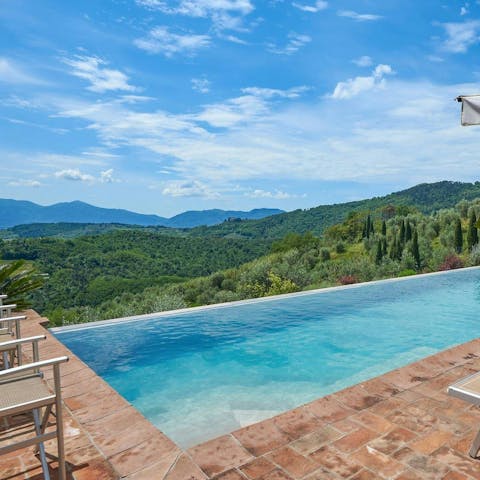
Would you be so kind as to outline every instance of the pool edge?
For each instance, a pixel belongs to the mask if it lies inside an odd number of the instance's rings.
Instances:
[[[152,319],[181,315],[197,312],[212,310],[244,305],[269,302],[275,300],[293,298],[317,294],[328,293],[333,291],[360,288],[371,285],[380,284],[401,282],[424,277],[458,273],[473,270],[480,270],[480,266],[472,266],[459,269],[440,271],[401,277],[397,277],[345,285],[322,288],[272,296],[207,305],[151,313],[83,323],[58,327],[53,327],[48,329],[54,333],[58,333],[105,327],[106,326]]]

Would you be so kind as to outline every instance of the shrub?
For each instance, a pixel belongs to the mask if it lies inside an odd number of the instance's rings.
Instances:
[[[341,254],[346,252],[346,248],[344,244],[342,242],[338,242],[335,247],[336,253]]]
[[[480,265],[480,244],[477,244],[473,246],[469,256],[469,264],[473,266],[477,266]]]
[[[449,254],[444,260],[444,262],[440,265],[439,270],[443,271],[446,270],[450,270],[454,269],[463,268],[464,264],[461,258],[454,254]]]
[[[403,252],[401,262],[401,268],[405,270],[409,269],[414,270],[417,266],[415,259],[410,251],[406,248]]]
[[[401,277],[411,276],[416,274],[416,271],[412,269],[404,269],[398,273],[398,276]]]
[[[352,275],[345,275],[339,278],[339,283],[342,285],[348,285],[358,283],[358,280],[356,276]]]
[[[235,291],[236,289],[236,284],[234,280],[229,278],[227,278],[222,281],[221,288],[223,290]]]
[[[328,248],[322,248],[320,252],[320,257],[322,261],[326,261],[330,260],[331,256],[330,251]]]
[[[297,286],[293,281],[285,278],[282,278],[274,273],[270,271],[268,278],[270,285],[266,295],[275,295],[295,292],[299,290]]]
[[[224,282],[225,276],[220,272],[219,272],[212,275],[211,275],[210,279],[211,283],[212,286],[219,289],[222,288],[223,280]]]

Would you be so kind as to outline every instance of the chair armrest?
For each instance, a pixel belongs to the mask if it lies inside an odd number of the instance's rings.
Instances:
[[[38,336],[29,337],[18,339],[12,340],[4,342],[0,342],[0,351],[4,350],[5,349],[13,348],[19,345],[27,343],[33,343],[46,339],[46,335],[40,335]]]
[[[7,304],[3,305],[4,304],[0,305],[0,309],[14,309],[18,306],[15,304]]]
[[[14,321],[25,320],[26,320],[27,316],[23,315],[19,316],[16,316],[0,318],[0,322]],[[1,309],[1,305],[0,307]]]
[[[12,368],[5,370],[0,370],[0,380],[5,379],[9,376],[30,371],[39,369],[45,367],[58,365],[61,363],[67,362],[70,358],[66,356],[62,356],[47,360],[40,361]]]

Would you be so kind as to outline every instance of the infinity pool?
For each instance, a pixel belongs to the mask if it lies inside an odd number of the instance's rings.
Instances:
[[[306,293],[171,314],[162,314],[144,319],[52,329],[56,336],[167,435],[184,448],[269,417],[345,387],[378,375],[449,347],[480,336],[480,269],[476,268]]]

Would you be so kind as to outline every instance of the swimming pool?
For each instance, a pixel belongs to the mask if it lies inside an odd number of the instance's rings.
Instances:
[[[419,359],[446,348],[480,336],[480,269],[475,268],[278,297],[214,308],[196,309],[185,312],[158,315],[139,320],[89,324],[52,330],[56,336],[160,429],[181,446],[188,447],[295,407],[306,402]]]

